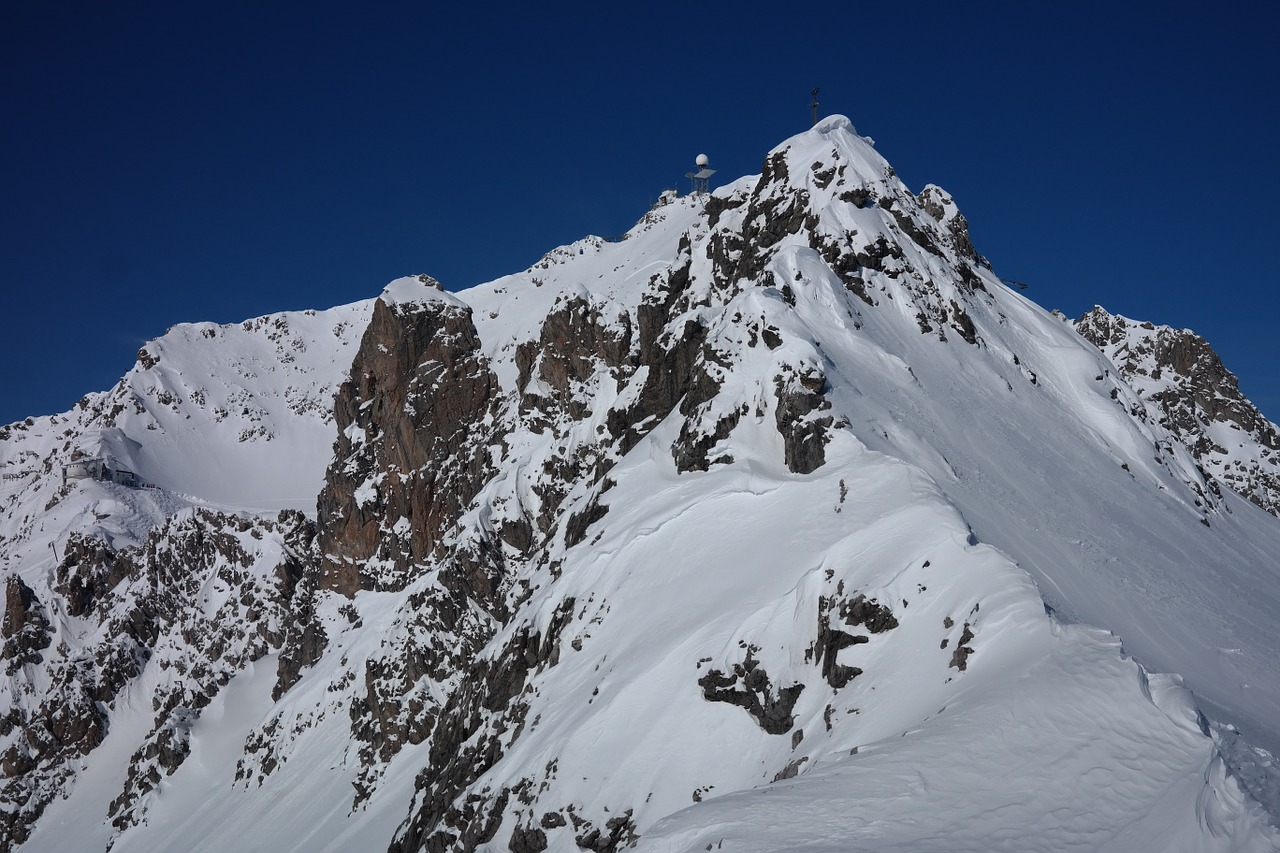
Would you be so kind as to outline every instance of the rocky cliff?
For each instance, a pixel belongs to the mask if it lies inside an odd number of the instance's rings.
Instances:
[[[1280,432],[1241,392],[1237,380],[1208,343],[1193,332],[1125,318],[1096,307],[1075,322],[1082,335],[1109,356],[1121,378],[1140,394],[1147,406],[1134,408],[1134,417],[1156,421],[1187,447],[1210,478],[1232,489],[1274,515],[1280,515]]]

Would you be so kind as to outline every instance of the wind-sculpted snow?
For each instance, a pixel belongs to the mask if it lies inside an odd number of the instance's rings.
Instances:
[[[26,491],[9,499],[2,551],[10,573],[4,634],[13,746],[45,697],[76,698],[66,661],[110,659],[113,687],[76,715],[80,745],[3,764],[31,849],[226,850],[252,843],[280,850],[500,851],[875,850],[1275,850],[1280,839],[1261,805],[1274,799],[1267,746],[1280,742],[1280,657],[1274,634],[1280,525],[1220,484],[1178,432],[1149,415],[1143,389],[1067,324],[1005,287],[973,245],[955,200],[932,184],[914,196],[845,118],[832,117],[767,153],[761,172],[699,197],[664,196],[620,242],[589,237],[553,251],[528,270],[450,296],[425,275],[393,281],[378,302],[352,306],[304,333],[302,314],[250,322],[233,349],[230,329],[157,341],[110,400],[140,400],[136,414],[91,400],[85,412],[8,427],[2,458]],[[296,503],[266,487],[289,466],[288,489],[320,494],[315,528],[295,513],[267,520],[195,511],[173,493],[84,480],[66,487],[49,479],[112,416],[100,452],[174,491],[251,510]],[[336,393],[332,415],[273,409],[290,354],[315,352],[306,398]],[[222,389],[247,369],[262,381],[236,418]],[[198,468],[164,449],[208,435]]]
[[[879,851],[1043,851],[1049,853],[1106,849],[1183,851],[1275,849],[1236,789],[1224,784],[1224,765],[1207,744],[1188,694],[1167,676],[1149,676],[1120,655],[1114,638],[1088,629],[1057,627],[1052,633],[1051,651],[1021,659],[996,683],[909,726],[900,734],[862,745],[853,756],[831,751],[815,757],[804,774],[792,780],[731,794],[679,812],[656,826],[642,838],[636,850],[654,853],[711,850],[764,853],[781,850],[834,851],[873,849]]]

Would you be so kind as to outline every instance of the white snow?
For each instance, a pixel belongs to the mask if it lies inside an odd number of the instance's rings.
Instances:
[[[379,297],[386,305],[398,308],[405,308],[435,302],[444,303],[465,309],[465,303],[440,288],[438,283],[426,276],[406,276],[394,280],[385,287]]]
[[[634,320],[645,290],[689,261],[690,297],[668,332],[696,319],[708,327],[707,347],[724,354],[719,392],[691,415],[708,432],[730,412],[745,412],[708,456],[733,462],[678,474],[670,452],[686,418],[677,408],[611,468],[607,490],[577,483],[558,512],[562,521],[595,497],[609,509],[575,548],[550,540],[540,560],[510,558],[509,572],[533,591],[484,653],[493,655],[522,626],[546,632],[556,610],[574,600],[558,663],[529,676],[527,726],[468,792],[485,796],[530,779],[534,802],[512,800],[490,850],[506,850],[511,828],[569,808],[598,827],[630,809],[644,851],[1276,850],[1280,837],[1226,766],[1200,711],[1230,728],[1232,759],[1266,767],[1280,740],[1280,522],[1229,491],[1216,507],[1199,500],[1203,480],[1190,456],[1159,427],[1130,415],[1139,397],[1075,331],[960,254],[943,224],[930,218],[848,119],[836,115],[774,149],[790,178],[760,189],[765,200],[804,190],[821,238],[867,253],[881,236],[903,251],[858,271],[872,305],[851,291],[802,231],[781,237],[760,281],[717,282],[709,245],[747,218],[757,180],[744,177],[712,194],[726,204],[710,226],[704,198],[678,198],[647,213],[620,243],[590,237],[553,251],[528,270],[451,295],[414,276],[394,280],[379,297],[392,308],[437,300],[469,308],[514,424],[494,451],[502,468],[466,524],[539,512],[546,463],[595,449],[610,408],[635,399],[647,373],[598,370],[573,390],[590,414],[536,431],[518,420],[516,347],[538,338],[546,313],[580,297],[614,330]],[[192,502],[256,512],[313,507],[336,433],[329,405],[371,313],[373,300],[324,312],[277,315],[236,326],[182,325],[146,347],[158,364],[138,367],[84,411],[37,420],[2,443],[0,556],[48,601],[53,554],[71,531],[98,531],[127,546]],[[339,613],[345,599],[321,597],[327,652],[278,703],[270,700],[274,658],[263,658],[235,677],[196,720],[190,756],[151,799],[144,824],[116,836],[115,851],[384,849],[407,814],[428,745],[407,746],[383,766],[372,796],[352,812],[352,785],[359,771],[348,708],[364,692],[365,663],[404,638],[412,624],[406,598],[406,594],[360,592],[351,604],[360,625]],[[111,732],[24,849],[100,849],[113,833],[101,821],[150,722],[148,671],[113,712]],[[824,466],[805,476],[785,467],[774,377],[822,377],[833,423]],[[801,684],[791,729],[768,735],[741,706],[705,700],[699,678],[742,664],[750,654],[776,690]],[[860,595],[890,609],[898,626],[877,634],[830,616],[830,625],[866,640],[831,652],[862,673],[836,689],[814,659],[822,615]],[[118,461],[162,488],[147,491],[83,481],[57,500],[56,472],[75,449]],[[245,741],[263,734],[279,762],[269,773]],[[549,850],[576,850],[573,825],[548,831]],[[457,683],[423,680],[412,688],[440,702]],[[229,602],[229,591],[205,585],[202,604],[210,614]],[[893,203],[857,205],[844,196],[853,189]],[[902,233],[909,225],[936,243],[930,252]],[[936,191],[948,220],[959,213],[948,195]],[[234,783],[240,760],[255,772]],[[963,672],[952,655],[971,647]],[[962,266],[982,287],[962,286]],[[977,336],[966,342],[960,310]],[[759,342],[768,327],[782,343]]]

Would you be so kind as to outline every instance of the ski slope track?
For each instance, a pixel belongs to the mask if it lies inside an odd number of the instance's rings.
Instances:
[[[71,412],[0,427],[0,567],[5,585],[0,706],[0,850],[559,851],[1272,851],[1280,849],[1280,592],[1280,439],[1201,338],[1096,310],[1075,322],[1043,310],[1003,283],[974,247],[955,201],[935,185],[913,194],[845,117],[832,116],[767,153],[761,172],[698,196],[667,194],[620,240],[588,238],[553,250],[530,269],[454,294],[426,275],[396,279],[375,300],[224,325],[182,324],[141,349],[136,367],[111,391],[89,395]]]

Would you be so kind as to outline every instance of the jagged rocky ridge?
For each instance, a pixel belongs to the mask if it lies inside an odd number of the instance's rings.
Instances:
[[[768,154],[761,176],[654,209],[618,244],[591,238],[553,252],[528,271],[452,296],[427,276],[405,279],[302,336],[289,335],[300,317],[246,324],[275,335],[276,357],[309,351],[316,389],[337,390],[332,419],[259,407],[283,438],[296,420],[324,427],[333,451],[302,442],[293,477],[321,489],[315,525],[292,513],[268,520],[187,508],[166,489],[140,493],[100,482],[51,487],[62,460],[108,446],[162,486],[183,467],[150,449],[209,399],[180,380],[182,351],[171,337],[147,346],[134,375],[115,392],[139,421],[94,434],[96,413],[8,427],[4,460],[49,503],[8,503],[5,657],[11,670],[5,757],[10,844],[25,840],[44,808],[99,809],[97,835],[116,850],[164,848],[179,814],[213,850],[251,834],[303,849],[337,849],[354,837],[402,850],[702,849],[719,841],[801,849],[806,842],[763,801],[736,805],[751,789],[847,792],[814,826],[841,837],[870,826],[871,790],[894,787],[894,755],[933,781],[898,824],[902,844],[925,812],[946,817],[954,849],[990,849],[992,825],[976,818],[998,804],[1052,848],[1125,833],[1265,850],[1275,839],[1222,761],[1179,680],[1142,671],[1108,635],[1049,618],[1045,607],[1135,636],[1143,663],[1199,678],[1191,685],[1264,735],[1277,721],[1272,693],[1234,703],[1196,655],[1202,646],[1235,648],[1254,683],[1266,684],[1266,600],[1242,602],[1231,625],[1203,622],[1207,590],[1175,572],[1150,622],[1130,607],[1171,552],[1231,571],[1223,537],[1244,538],[1264,551],[1279,535],[1246,511],[1232,512],[1222,486],[1171,428],[1134,414],[1142,392],[1070,329],[1006,289],[973,247],[955,203],[936,186],[914,196],[845,120],[832,118]],[[1048,751],[1078,741],[1098,793],[1060,790]],[[113,729],[124,739],[108,798],[76,778]],[[241,729],[218,723],[233,678],[255,699]],[[185,813],[207,767],[222,768],[219,797]],[[1088,573],[1109,554],[1124,557],[1115,583]],[[220,455],[252,466],[242,447],[272,439],[253,433]],[[61,547],[51,583],[39,580],[46,543]],[[262,489],[246,473],[244,506],[271,502]],[[224,758],[197,754],[204,739],[232,747]],[[753,814],[791,834],[781,839],[754,828]],[[201,341],[232,333],[225,327],[190,327]],[[321,366],[346,354],[346,380]],[[1236,582],[1271,577],[1253,561]],[[999,784],[1016,753],[1024,775]],[[967,760],[937,761],[933,741]],[[189,495],[206,487],[187,471]],[[279,398],[267,383],[252,398]]]
[[[34,821],[71,778],[75,764],[91,755],[111,729],[111,708],[118,707],[122,696],[147,670],[151,684],[151,726],[131,756],[127,776],[104,817],[118,830],[138,823],[153,792],[187,757],[192,723],[214,695],[249,664],[280,646],[298,628],[296,598],[305,593],[313,527],[299,512],[283,511],[276,522],[196,510],[171,515],[141,546],[115,549],[104,538],[72,534],[55,569],[52,592],[57,613],[94,628],[81,636],[64,636],[54,648],[48,613],[17,574],[8,576],[4,653],[12,696],[2,727],[9,743],[0,761],[6,781],[3,797],[19,807],[5,813],[4,842],[7,846],[25,841]],[[27,669],[39,665],[40,678]]]
[[[1274,515],[1280,515],[1280,433],[1241,392],[1236,378],[1204,339],[1188,329],[1178,330],[1111,314],[1097,306],[1076,321],[1077,330],[1106,354],[1126,383],[1140,395],[1147,406],[1133,408],[1134,417],[1156,421],[1191,451],[1198,464],[1214,481],[1225,485]]]

